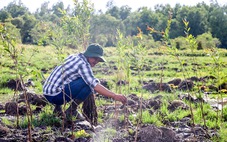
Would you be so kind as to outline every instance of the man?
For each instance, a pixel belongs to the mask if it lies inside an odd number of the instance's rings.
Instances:
[[[101,46],[97,44],[92,44],[87,47],[86,52],[75,55],[70,55],[65,61],[62,65],[56,67],[52,72],[45,82],[43,87],[43,91],[44,95],[49,102],[55,105],[54,113],[60,114],[61,116],[62,112],[61,105],[67,102],[71,101],[71,105],[66,111],[66,116],[72,113],[74,115],[78,117],[76,118],[82,119],[83,117],[77,110],[77,106],[81,103],[86,100],[87,97],[95,92],[97,92],[102,95],[108,97],[113,98],[114,100],[122,102],[124,104],[126,103],[127,99],[125,96],[112,92],[100,84],[99,80],[94,77],[91,67],[94,67],[97,63],[106,61],[103,57],[103,50]]]

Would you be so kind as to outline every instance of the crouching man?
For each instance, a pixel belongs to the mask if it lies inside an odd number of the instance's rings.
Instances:
[[[114,100],[122,102],[124,105],[127,101],[127,98],[121,94],[117,94],[109,90],[100,84],[99,80],[94,77],[92,69],[97,63],[106,61],[103,57],[103,49],[100,45],[96,44],[91,44],[87,47],[86,51],[77,55],[71,55],[67,57],[63,64],[58,66],[52,71],[50,75],[46,80],[43,87],[43,93],[47,100],[51,103],[55,105],[54,112],[56,114],[61,115],[63,114],[62,109],[62,105],[67,102],[71,102],[70,107],[65,111],[66,116],[72,115],[77,116],[78,119],[84,119],[84,116],[77,111],[77,108],[79,104],[85,101],[87,97],[95,92],[107,97],[113,98]]]

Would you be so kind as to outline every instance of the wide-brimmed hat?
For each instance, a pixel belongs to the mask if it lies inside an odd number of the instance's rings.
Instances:
[[[87,48],[85,52],[84,53],[83,52],[84,56],[89,57],[97,57],[101,59],[100,62],[105,62],[106,61],[103,57],[103,49],[101,45],[94,43],[95,44],[90,44]]]

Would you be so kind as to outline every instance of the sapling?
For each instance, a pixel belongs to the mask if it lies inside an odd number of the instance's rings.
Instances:
[[[147,63],[147,62],[146,58],[145,58],[147,54],[147,50],[146,46],[143,46],[140,41],[139,41],[137,46],[135,46],[131,47],[131,52],[129,57],[130,57],[132,62],[135,67],[136,68],[139,79],[140,85],[141,88],[139,89],[141,90],[140,95],[139,106],[140,104],[139,111],[139,118],[137,124],[136,132],[135,137],[135,141],[137,141],[138,134],[138,130],[142,121],[142,104],[144,90],[142,88],[142,84],[144,80],[144,67]],[[141,40],[143,35],[143,34],[140,28],[138,26],[137,28],[139,32],[137,36],[139,40]]]
[[[222,81],[220,80],[222,80],[221,77],[221,73],[222,61],[221,56],[218,50],[216,49],[218,48],[212,48],[210,49],[211,53],[208,55],[212,58],[214,65],[213,72],[215,73],[217,77],[217,82],[218,80],[217,84],[220,85]],[[218,88],[219,92],[218,91],[217,102],[218,104],[220,96],[222,101],[221,106],[222,106],[221,109],[221,121],[222,123],[223,113],[223,98],[222,96],[223,92],[219,91],[223,88]],[[219,114],[219,109],[217,109],[216,125],[218,125],[217,122],[218,124]]]
[[[21,58],[25,55],[23,54],[25,49],[23,47],[19,48],[16,42],[16,38],[11,35],[8,30],[7,27],[1,24],[0,25],[0,37],[2,41],[3,50],[5,51],[10,58],[14,64],[14,69],[16,77],[16,80],[19,79],[16,84],[16,88],[14,91],[14,95],[15,97],[18,92],[19,83],[22,86],[23,90],[23,94],[25,99],[26,109],[28,124],[28,138],[30,142],[32,139],[31,133],[31,129],[32,125],[31,126],[32,116],[32,112],[30,104],[28,100],[27,91],[27,90],[25,87],[24,79],[27,74],[28,76],[29,61],[27,62]],[[17,103],[17,127],[19,127],[19,111],[18,100]],[[33,53],[29,59],[31,59],[34,55],[35,53]],[[34,52],[38,51],[36,50],[34,50]]]
[[[47,34],[49,34],[46,37],[50,38],[50,43],[55,49],[56,54],[60,64],[63,64],[63,61],[66,56],[65,49],[64,51],[65,47],[66,46],[64,46],[66,42],[64,37],[64,33],[63,28],[59,26],[56,24],[51,27],[49,27],[49,30]],[[63,116],[62,129],[63,132],[64,128],[64,120],[66,119],[65,117],[65,113],[64,115],[66,105],[65,101],[65,97],[63,97],[64,101],[63,110]],[[64,72],[61,73],[64,74]],[[64,93],[63,93],[64,95],[66,94]]]
[[[120,30],[117,30],[118,35],[117,38],[117,52],[119,59],[118,57],[117,64],[117,71],[116,84],[119,80],[119,89],[117,84],[116,90],[118,93],[122,93],[123,88],[121,88],[123,85],[122,79],[124,79],[126,81],[127,85],[127,89],[125,88],[124,90],[128,92],[124,92],[128,94],[129,94],[130,90],[131,71],[130,68],[131,64],[130,57],[128,55],[128,49],[134,45],[130,45],[129,41],[127,41],[127,40],[121,32]]]
[[[116,92],[121,93],[122,93],[123,88],[122,90],[123,84],[122,86],[122,81],[125,81],[127,84],[127,90],[124,83],[124,94],[129,94],[130,92],[130,80],[131,74],[130,67],[131,63],[128,56],[126,56],[127,52],[127,50],[129,47],[130,46],[128,42],[126,43],[123,42],[126,41],[127,41],[123,34],[120,30],[117,30],[118,35],[117,40],[117,53],[119,57],[118,56],[117,65],[116,83]],[[126,130],[127,128],[128,116],[128,112],[127,103],[124,111],[124,121],[126,125]],[[124,80],[121,79],[123,78]],[[119,85],[118,83],[119,81]]]
[[[186,78],[186,73],[188,77],[189,76],[189,72],[187,71],[183,65],[183,61],[180,58],[178,53],[178,49],[176,47],[172,46],[169,36],[169,32],[171,27],[172,16],[170,11],[169,13],[169,18],[167,22],[167,26],[164,32],[160,32],[155,30],[155,29],[149,27],[147,28],[150,32],[151,33],[157,33],[162,34],[162,40],[164,44],[165,45],[167,46],[169,50],[169,54],[174,56],[178,61],[179,62],[181,67],[183,71],[183,76],[185,80]],[[193,122],[192,129],[194,133],[194,128],[195,124],[193,112],[191,102],[190,103],[190,109],[192,121]],[[188,26],[188,22],[184,21],[184,23],[186,27],[186,32],[187,32],[191,29],[186,26]],[[189,88],[187,83],[186,82],[187,91],[188,89]]]
[[[65,11],[59,9],[63,16],[61,18],[61,22],[60,22],[50,29],[47,37],[51,39],[50,40],[51,44],[55,47],[58,59],[59,59],[59,63],[63,65],[63,61],[67,55],[65,51],[65,46],[69,46],[72,45],[75,47],[77,47],[78,51],[82,49],[83,48],[87,47],[89,39],[89,29],[90,25],[89,23],[91,14],[93,10],[91,3],[86,0],[84,0],[81,2],[77,1],[79,0],[74,0],[74,5],[75,7],[73,11],[72,16],[68,15]],[[65,96],[64,99],[63,109],[64,111],[62,112],[65,112],[66,106]],[[64,130],[64,125],[65,115],[63,116],[62,131]],[[64,72],[62,69],[62,77],[64,76]],[[72,124],[72,136],[74,127]],[[68,97],[72,98],[71,96],[71,92]],[[72,115],[72,109],[71,111],[71,117]],[[76,103],[72,100],[73,102],[71,103]]]

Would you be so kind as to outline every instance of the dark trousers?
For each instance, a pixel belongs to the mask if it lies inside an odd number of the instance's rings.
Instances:
[[[46,99],[51,103],[56,105],[60,105],[64,104],[64,99],[65,101],[65,102],[69,102],[70,100],[75,99],[83,101],[92,93],[90,87],[86,84],[82,78],[80,78],[76,80],[71,82],[72,83],[67,84],[64,86],[64,90],[59,94],[55,96],[49,96],[45,95]]]

